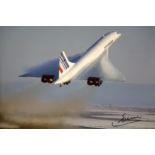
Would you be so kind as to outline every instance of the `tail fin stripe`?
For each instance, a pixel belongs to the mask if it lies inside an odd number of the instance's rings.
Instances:
[[[60,61],[64,68],[67,69],[67,67],[65,63],[64,62],[60,56]]]
[[[59,70],[62,74],[63,73],[63,69],[59,66]]]
[[[69,64],[67,63],[66,59],[65,59],[60,56],[61,63],[62,63],[65,68],[65,69],[69,68]]]
[[[67,71],[68,70],[75,64],[71,62],[70,62],[67,57],[64,51],[62,52],[61,53],[59,57],[59,69],[58,67],[59,73],[59,78],[63,76]]]
[[[60,56],[60,62],[62,65],[65,70],[66,68],[66,67],[63,62]]]
[[[63,56],[62,52],[60,57],[62,57],[62,59],[66,64],[69,68],[69,65],[64,55]]]

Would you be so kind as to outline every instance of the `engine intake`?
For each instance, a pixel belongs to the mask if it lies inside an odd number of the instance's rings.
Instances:
[[[55,79],[55,76],[53,75],[42,75],[41,82],[46,83],[53,83]]]
[[[89,77],[87,80],[87,84],[89,85],[100,86],[102,83],[103,82],[100,78],[96,77]]]

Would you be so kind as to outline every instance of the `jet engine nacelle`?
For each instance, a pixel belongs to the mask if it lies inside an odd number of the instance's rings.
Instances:
[[[100,86],[102,83],[103,82],[100,78],[96,77],[89,77],[87,80],[87,84],[89,85]]]
[[[53,75],[42,75],[41,82],[46,83],[53,83],[55,79],[55,76]]]

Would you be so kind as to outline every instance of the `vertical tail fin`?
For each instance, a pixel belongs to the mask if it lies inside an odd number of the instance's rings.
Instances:
[[[59,58],[59,77],[60,77],[69,69],[75,64],[71,62],[70,62],[67,57],[64,51],[62,51]]]

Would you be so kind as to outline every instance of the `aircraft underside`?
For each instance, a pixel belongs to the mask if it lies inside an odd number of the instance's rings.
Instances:
[[[101,84],[102,86],[103,81],[104,80],[102,80],[98,77],[88,77],[87,81],[86,79],[88,85],[91,86],[98,86],[98,88]],[[56,80],[55,81],[55,76],[53,75],[43,75],[41,78],[41,82],[43,83],[47,83],[51,84],[55,82]],[[67,85],[71,83],[71,81],[67,81],[59,85],[61,88],[63,85]]]

